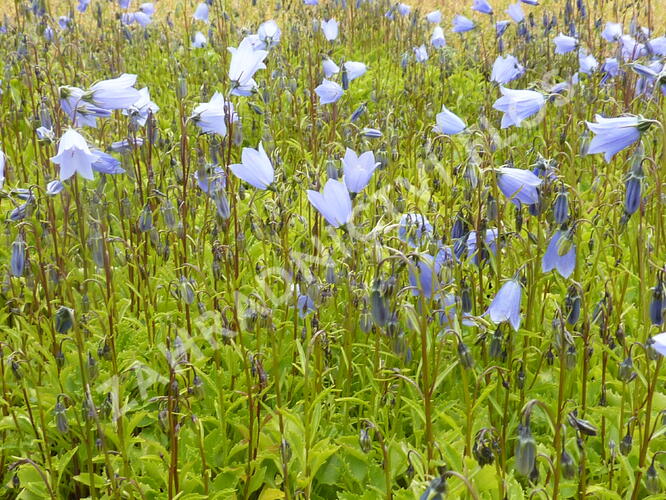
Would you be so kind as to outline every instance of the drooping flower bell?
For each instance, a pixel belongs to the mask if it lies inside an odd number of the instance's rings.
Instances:
[[[339,32],[339,26],[337,21],[333,18],[328,20],[322,20],[320,24],[322,32],[327,41],[333,41],[337,39]]]
[[[491,74],[491,81],[504,85],[520,77],[525,73],[525,69],[523,65],[521,65],[515,57],[511,55],[503,56],[499,55],[494,63]]]
[[[568,230],[560,229],[553,235],[544,255],[542,261],[542,271],[546,273],[556,269],[562,277],[568,278],[574,270],[576,263],[576,247],[573,241],[573,229]]]
[[[438,49],[442,48],[446,45],[446,41],[443,29],[439,26],[436,26],[433,30],[430,40],[432,46]]]
[[[336,228],[345,225],[351,220],[352,210],[352,205],[348,190],[344,182],[332,179],[329,179],[325,185],[322,192],[311,190],[307,190],[307,195],[310,202],[325,219],[331,225]]]
[[[532,172],[528,170],[506,167],[500,167],[497,171],[497,178],[498,186],[504,195],[516,205],[533,205],[539,201],[539,187],[543,181]]]
[[[93,180],[94,178],[92,164],[98,160],[99,156],[91,152],[85,139],[75,129],[68,129],[61,138],[59,143],[58,154],[50,159],[60,167],[60,180],[65,181],[77,173],[86,179]]]
[[[467,127],[464,121],[444,106],[442,106],[442,111],[436,115],[436,124],[433,128],[433,131],[441,134],[450,135],[455,135],[460,133],[466,129]]]
[[[514,22],[519,23],[523,22],[525,18],[525,15],[519,2],[514,3],[516,4],[511,4],[505,12],[511,17]]]
[[[586,122],[587,126],[595,135],[590,143],[587,154],[603,153],[607,162],[610,162],[614,155],[635,143],[641,138],[641,134],[647,130],[653,122],[637,116],[625,116],[613,118],[605,118],[600,115],[595,115],[596,122]]]
[[[574,51],[578,46],[578,40],[573,37],[565,35],[560,32],[559,35],[554,38],[553,41],[556,47],[555,50],[555,54],[565,54]]]
[[[232,54],[228,75],[232,85],[231,94],[239,96],[249,96],[257,85],[254,79],[254,75],[258,70],[266,68],[264,60],[269,53],[265,50],[255,50],[251,37],[246,37],[241,42],[238,47],[228,47],[228,51]]]
[[[473,30],[475,26],[474,22],[464,16],[460,15],[456,15],[453,19],[453,26],[452,31],[455,33],[462,33]]]
[[[314,89],[316,94],[319,96],[321,104],[329,104],[337,102],[341,98],[344,93],[343,88],[337,83],[328,79],[324,79],[322,83]]]
[[[260,25],[257,32],[257,35],[262,42],[258,49],[265,50],[274,47],[279,43],[281,36],[281,31],[275,20],[268,20]]]
[[[493,103],[493,108],[498,110],[504,113],[501,124],[501,128],[507,128],[514,125],[519,127],[522,121],[540,112],[545,103],[545,99],[542,93],[532,90],[521,90],[509,89],[500,85],[502,96]]]
[[[342,161],[344,176],[344,180],[348,190],[351,193],[358,193],[364,189],[368,184],[375,170],[381,164],[375,161],[374,151],[367,151],[359,155],[348,147]]]
[[[500,323],[508,320],[515,331],[519,329],[521,321],[520,307],[522,292],[522,287],[516,276],[505,283],[500,289],[491,303],[486,312],[494,323]]]
[[[487,0],[473,0],[473,2],[472,9],[484,14],[491,15],[493,14],[493,10],[491,6],[488,2]]]
[[[205,2],[200,2],[197,6],[193,15],[193,19],[207,23],[209,22],[209,5]]]
[[[274,182],[274,170],[270,160],[263,147],[262,143],[259,143],[258,149],[248,148],[243,148],[242,153],[242,164],[233,164],[229,166],[230,170],[238,177],[258,189],[265,190]]]
[[[225,100],[222,94],[216,92],[208,103],[199,104],[194,110],[190,119],[201,129],[203,133],[216,133],[223,137],[227,135],[227,122],[237,122],[239,118],[235,111],[232,103]]]

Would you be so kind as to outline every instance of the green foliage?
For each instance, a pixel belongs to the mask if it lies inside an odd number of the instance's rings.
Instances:
[[[413,62],[412,48],[424,42],[427,28],[420,17],[389,22],[384,16],[388,1],[336,9],[331,1],[315,14],[293,1],[274,13],[282,29],[281,43],[271,50],[252,96],[232,99],[241,120],[229,137],[202,135],[188,117],[217,90],[228,95],[228,50],[263,21],[261,5],[236,12],[224,1],[213,2],[210,26],[191,20],[192,2],[181,2],[174,12],[159,12],[150,27],[122,26],[115,2],[95,1],[86,15],[76,13],[71,30],[59,30],[49,17],[38,18],[20,1],[1,43],[0,142],[7,159],[1,203],[6,216],[0,297],[0,498],[355,499],[417,499],[441,478],[450,498],[662,498],[665,399],[662,360],[645,343],[661,329],[649,321],[649,299],[666,262],[664,146],[658,125],[645,134],[638,154],[622,153],[611,163],[579,154],[588,142],[582,123],[596,112],[641,114],[657,120],[666,116],[663,98],[634,98],[635,77],[602,86],[600,75],[582,76],[579,87],[549,103],[542,117],[518,129],[498,130],[500,114],[491,106],[500,93],[488,77],[496,51],[492,26],[483,26],[482,37],[454,38],[423,65]],[[140,136],[144,145],[117,155],[127,174],[69,179],[62,194],[48,197],[44,187],[59,174],[49,159],[57,153],[57,139],[72,124],[58,103],[59,85],[87,86],[124,72],[136,73],[160,108],[146,128],[135,127],[119,112],[82,132],[90,144],[105,150],[112,142]],[[343,231],[330,228],[307,201],[306,189],[319,189],[347,149],[374,151],[381,163],[368,187],[354,198],[353,223]],[[472,231],[499,228],[498,248],[477,265],[463,254],[438,270],[439,297],[419,296],[409,278],[420,256],[454,246],[450,233],[458,213]],[[231,217],[224,219],[194,178],[217,160],[224,171],[261,140],[276,169],[275,190],[260,192],[230,175],[225,182]],[[556,228],[551,211],[557,188],[567,188],[576,226],[577,266],[571,278],[541,271],[541,257]],[[542,213],[517,208],[498,191],[494,169],[505,164],[529,170],[546,159],[556,166],[554,184],[542,192]],[[530,65],[518,88],[547,88],[570,74],[567,63],[553,60],[548,36],[527,44],[513,28],[504,39]],[[367,63],[369,73],[354,81],[337,104],[322,107],[315,96],[323,56]],[[517,272],[524,281],[520,330],[493,324],[484,313],[500,286]],[[396,236],[402,213],[423,213],[434,226],[433,237],[417,251]],[[646,169],[641,209],[623,221],[624,179],[635,160]],[[431,130],[443,104],[464,118],[469,127],[465,136],[441,137]],[[313,19],[334,15],[341,21],[341,40],[331,45],[311,28]],[[536,477],[522,477],[515,468],[532,449],[519,431],[527,425],[534,440]],[[20,235],[27,244],[25,272],[11,276],[12,244]],[[582,295],[581,319],[560,328],[572,290]],[[371,295],[378,280],[389,318],[383,326],[374,318]],[[36,139],[41,111],[51,116],[55,141]],[[469,286],[472,326],[461,320],[463,283]],[[207,31],[209,46],[193,50],[190,40],[195,30]],[[30,189],[33,197],[20,221],[9,216],[28,196],[18,189]],[[561,466],[563,450],[575,461],[574,474],[566,478]],[[298,297],[308,295],[316,310],[302,315]],[[148,212],[154,227],[142,232],[137,221]],[[591,38],[592,23],[576,18],[577,28]],[[360,133],[366,126],[383,131],[376,140]],[[364,102],[368,109],[355,123],[349,117]],[[57,30],[51,43],[42,36],[47,24]],[[630,376],[622,378],[620,365],[631,357]],[[50,6],[52,20],[67,11]],[[459,314],[444,322],[447,306]],[[460,354],[462,344],[469,349],[471,363]],[[652,463],[658,477],[647,483]],[[325,279],[331,265],[336,283]]]

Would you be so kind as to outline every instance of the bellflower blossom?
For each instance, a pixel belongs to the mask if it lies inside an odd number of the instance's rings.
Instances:
[[[438,24],[440,23],[442,19],[442,15],[440,11],[436,10],[426,14],[426,20],[430,23],[434,24]]]
[[[61,30],[65,31],[71,28],[72,20],[70,17],[66,16],[60,16],[57,21],[59,26]]]
[[[622,24],[618,23],[611,22],[607,22],[601,34],[602,38],[609,42],[614,43],[620,41],[623,34],[623,29]]]
[[[92,165],[99,157],[91,152],[84,138],[75,129],[68,129],[62,136],[59,142],[58,152],[56,156],[51,157],[51,161],[60,166],[60,181],[65,181],[77,173],[87,180],[94,180]]]
[[[109,154],[93,148],[90,152],[99,157],[97,160],[93,162],[91,166],[93,171],[108,175],[115,175],[125,173],[125,170],[120,166],[121,164],[119,160]]]
[[[636,116],[625,116],[613,118],[605,118],[600,115],[595,115],[596,123],[590,122],[586,122],[587,126],[595,135],[589,145],[587,154],[604,153],[606,162],[610,162],[614,155],[638,141],[641,137],[641,133],[649,128],[650,122],[643,120]]]
[[[77,8],[77,9],[79,12],[84,13],[87,9],[90,3],[90,0],[78,0],[79,2]]]
[[[574,50],[578,47],[578,40],[573,37],[565,35],[560,32],[559,35],[554,38],[553,41],[556,47],[555,50],[555,54],[560,54],[560,55],[568,53]]]
[[[364,63],[352,61],[348,61],[343,64],[343,66],[347,74],[348,83],[364,75],[367,71],[367,67]]]
[[[442,106],[442,111],[436,115],[436,124],[433,128],[433,131],[441,134],[450,135],[455,135],[465,130],[467,126],[464,121],[444,106]]]
[[[347,188],[350,193],[359,193],[367,186],[375,170],[381,163],[376,161],[373,151],[367,151],[359,155],[348,147],[342,161],[344,176],[344,181]]]
[[[44,126],[39,126],[35,131],[37,136],[40,141],[51,142],[55,141],[55,135],[53,130]]]
[[[585,74],[589,75],[593,73],[597,70],[599,64],[596,59],[592,54],[587,54],[582,49],[579,53],[579,72]]]
[[[336,228],[345,225],[351,220],[352,212],[352,207],[350,195],[344,182],[332,179],[329,179],[325,185],[322,192],[311,190],[307,190],[308,199],[315,208],[325,219],[329,224]]]
[[[607,58],[602,66],[601,70],[604,75],[601,82],[603,85],[608,79],[616,77],[620,71],[619,64],[616,58]]]
[[[134,18],[137,23],[144,28],[151,24],[152,22],[152,18],[151,16],[140,11],[134,13]]]
[[[521,321],[520,306],[521,303],[522,289],[521,285],[517,279],[513,278],[505,283],[500,289],[491,303],[486,312],[490,317],[491,321],[497,324],[508,320],[515,331],[519,329]]]
[[[566,279],[572,274],[576,264],[576,246],[571,242],[564,244],[572,237],[567,230],[558,230],[554,234],[549,243],[545,253],[542,259],[542,272],[547,273],[554,269]]]
[[[431,45],[436,48],[442,48],[446,45],[446,41],[443,29],[439,26],[436,26],[433,31],[430,41]]]
[[[193,19],[207,23],[209,22],[209,7],[206,2],[202,2],[198,4],[193,15]]]
[[[64,86],[59,87],[60,105],[61,109],[69,116],[72,121],[74,126],[87,126],[95,128],[97,118],[105,118],[111,116],[111,111],[93,105],[83,99],[85,92],[78,87]]]
[[[415,56],[416,61],[420,63],[425,63],[428,59],[428,55],[426,47],[423,43],[422,45],[418,47],[414,47],[413,49]]]
[[[258,37],[261,41],[261,46],[258,48],[265,50],[269,48],[274,47],[279,43],[281,36],[281,31],[277,24],[274,20],[270,20],[261,24],[258,29],[257,33]]]
[[[269,53],[265,50],[255,50],[252,43],[252,40],[246,37],[241,42],[237,48],[232,47],[228,47],[228,51],[232,54],[229,71],[229,78],[232,83],[232,89],[231,94],[238,96],[249,96],[256,87],[256,83],[253,78],[256,71],[267,68],[263,61]]]
[[[256,188],[262,190],[266,190],[274,181],[274,170],[270,160],[263,147],[262,143],[260,142],[257,150],[250,148],[243,148],[242,153],[242,164],[233,164],[229,166],[230,170],[239,178]]]
[[[122,9],[128,9],[130,5],[131,1],[132,0],[118,0],[119,6]]]
[[[112,110],[127,109],[140,98],[140,94],[138,90],[134,88],[138,76],[131,74],[123,74],[119,77],[99,82],[91,86],[89,90],[84,93],[82,100],[87,101],[97,107],[108,110]]]
[[[539,92],[531,90],[518,90],[510,89],[500,86],[500,91],[504,95],[495,101],[492,107],[504,113],[501,124],[501,128],[507,128],[514,125],[519,127],[521,122],[539,112],[545,103],[544,95]]]
[[[216,91],[208,103],[200,103],[193,111],[193,115],[189,118],[205,133],[216,133],[223,137],[227,135],[227,121],[233,122],[237,122],[239,118],[235,111],[232,103],[225,100],[222,94]]]
[[[333,18],[326,21],[322,20],[321,23],[321,29],[325,37],[329,41],[333,41],[337,39],[339,32],[339,26],[337,21]]]
[[[655,85],[659,86],[663,95],[666,96],[666,67],[660,61],[656,60],[651,62],[648,66],[645,66],[634,63],[633,69],[642,76],[636,83],[636,95],[647,93],[653,89]]]
[[[500,167],[497,171],[497,178],[498,186],[504,195],[518,207],[522,204],[527,205],[532,205],[538,203],[539,199],[539,193],[538,189],[543,181],[532,172],[528,170],[506,167]]]
[[[135,14],[135,18],[138,23],[144,28],[150,24],[151,24],[153,20],[152,17],[155,11],[154,4],[150,3],[145,3],[140,6],[139,10]]]
[[[330,78],[334,75],[338,73],[340,70],[339,66],[333,61],[329,57],[325,57],[322,64],[324,74],[325,78]]]
[[[142,138],[129,138],[114,142],[108,147],[108,151],[126,154],[134,150],[139,148],[143,145],[144,141]]]
[[[400,15],[404,17],[410,14],[411,10],[411,6],[408,5],[403,3],[399,3],[397,6],[397,10]]]
[[[453,19],[452,25],[453,25],[452,31],[455,33],[462,33],[473,30],[475,26],[474,22],[464,16],[460,15],[456,15]]]
[[[142,127],[145,126],[149,113],[156,114],[160,108],[151,100],[148,88],[145,87],[139,90],[139,98],[128,108],[121,113],[128,116],[132,119],[132,121]]]
[[[661,36],[650,40],[647,45],[647,47],[651,53],[662,57],[666,56],[666,36]]]
[[[417,257],[417,261],[409,266],[409,283],[412,288],[411,293],[415,296],[421,295],[426,298],[429,299],[435,295],[440,287],[438,276],[443,262],[440,256],[435,257],[429,254],[422,254]]]
[[[192,44],[192,48],[204,48],[207,43],[207,38],[202,32],[198,31],[194,33]]]
[[[498,38],[502,37],[502,36],[508,28],[510,24],[510,20],[500,20],[495,23],[495,29],[496,37]]]
[[[136,18],[134,13],[122,13],[122,14],[120,18],[121,24],[125,25],[126,26],[131,26],[136,20]]]
[[[472,9],[484,14],[492,15],[493,14],[493,10],[487,0],[473,0],[473,2]]]
[[[361,134],[365,137],[370,138],[379,138],[383,136],[383,134],[379,129],[373,128],[365,127],[361,130]]]
[[[498,56],[493,65],[491,76],[491,81],[492,81],[502,84],[506,84],[524,75],[525,69],[513,55],[502,56]]]
[[[155,12],[155,10],[154,3],[150,2],[146,2],[146,3],[141,4],[139,8],[139,11],[149,16],[152,16]]]
[[[210,198],[215,199],[217,193],[226,188],[226,179],[224,170],[220,166],[206,165],[201,167],[194,174],[194,178],[200,190],[208,195]]]
[[[327,79],[324,79],[322,83],[314,89],[316,94],[319,96],[321,104],[329,104],[337,102],[341,98],[344,93],[343,88],[337,83]]]
[[[514,22],[519,23],[525,20],[525,15],[520,3],[510,4],[505,12],[512,18]]]

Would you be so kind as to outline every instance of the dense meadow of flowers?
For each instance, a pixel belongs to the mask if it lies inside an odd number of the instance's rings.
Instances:
[[[136,0],[17,0],[6,4],[0,31],[0,191],[5,242],[0,253],[0,497],[28,499],[380,499],[663,498],[666,460],[666,326],[666,38],[658,0],[469,0],[442,3],[440,11],[384,0],[181,0],[140,3]]]

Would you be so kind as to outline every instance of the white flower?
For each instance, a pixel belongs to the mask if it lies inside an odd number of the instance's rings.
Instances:
[[[208,23],[209,21],[208,16],[209,18],[209,7],[207,3],[203,2],[197,6],[193,15],[193,19]]]
[[[337,74],[340,70],[339,66],[333,61],[330,58],[326,57],[323,61],[322,65],[323,67],[324,74],[326,78],[331,78],[335,74]]]
[[[281,35],[281,31],[277,24],[274,20],[270,20],[261,24],[258,29],[257,34],[263,45],[259,48],[264,49],[268,47],[274,47],[279,43]]]
[[[99,157],[91,152],[84,138],[75,129],[68,129],[63,135],[60,140],[57,155],[51,158],[51,161],[60,166],[60,180],[65,181],[77,173],[86,179],[94,180],[92,165]]]
[[[138,90],[134,88],[137,79],[137,75],[129,74],[123,74],[119,77],[114,79],[105,80],[92,85],[82,98],[88,101],[94,105],[107,110],[126,109],[139,99],[140,95]]]
[[[139,90],[140,98],[126,110],[123,110],[123,114],[129,116],[140,126],[144,126],[150,113],[154,114],[158,112],[160,108],[151,100],[148,88],[146,87]]]
[[[195,48],[203,48],[207,43],[207,39],[203,33],[199,31],[197,31],[194,35],[192,43],[192,47]]]
[[[346,224],[350,221],[352,213],[352,206],[350,196],[344,182],[332,179],[329,179],[325,185],[322,193],[312,190],[307,190],[307,195],[310,202],[321,214],[329,224],[336,228]]]
[[[442,111],[436,115],[436,126],[432,128],[436,132],[448,135],[455,135],[463,131],[467,127],[464,121],[444,106],[442,106]]]
[[[375,161],[374,153],[371,151],[367,151],[359,155],[348,147],[342,160],[344,175],[344,180],[349,192],[353,193],[357,193],[363,190],[368,184],[375,170],[381,164]]]
[[[229,167],[236,176],[258,189],[263,190],[267,189],[274,181],[274,170],[270,160],[261,143],[259,143],[258,150],[251,148],[243,148],[242,153],[242,164],[231,164]]]
[[[325,38],[329,41],[333,41],[338,38],[339,29],[337,21],[334,19],[330,19],[327,21],[321,20],[321,29],[324,34]]]
[[[346,61],[343,65],[347,73],[347,77],[349,82],[364,75],[367,71],[367,67],[364,63],[351,61]]]
[[[263,62],[268,53],[266,50],[255,50],[252,38],[246,37],[241,42],[237,48],[232,47],[228,47],[228,50],[232,55],[228,74],[233,86],[232,95],[243,96],[249,96],[254,88],[256,88],[256,83],[253,78],[256,71],[267,68]]]
[[[321,104],[328,104],[337,102],[340,98],[343,95],[344,91],[340,85],[335,82],[326,79],[325,78],[321,84],[315,88],[315,93],[319,96]]]
[[[232,122],[236,122],[239,120],[238,116],[234,111],[233,103],[225,101],[222,94],[216,92],[208,103],[200,103],[194,110],[191,118],[200,129],[205,133],[216,133],[224,137],[227,133],[227,122],[228,118]]]

